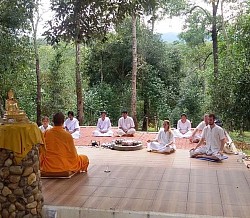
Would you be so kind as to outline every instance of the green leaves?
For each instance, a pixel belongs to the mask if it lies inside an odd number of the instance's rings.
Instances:
[[[45,33],[48,39],[52,44],[57,43],[62,40],[68,42],[72,40],[85,43],[90,41],[90,39],[102,38],[118,20],[124,17],[125,11],[121,10],[121,1],[106,1],[102,0],[98,1],[83,1],[79,0],[71,1],[56,0],[52,2],[52,6],[51,8],[55,13],[53,20],[49,21],[48,25],[49,29]]]

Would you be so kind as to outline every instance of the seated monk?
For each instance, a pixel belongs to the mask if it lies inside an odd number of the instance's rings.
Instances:
[[[78,155],[72,138],[71,134],[63,129],[64,117],[63,113],[60,112],[55,114],[53,118],[54,126],[53,128],[48,130],[44,133],[46,148],[46,152],[40,154],[40,167],[42,172],[62,172],[69,171],[78,172],[87,171],[87,166],[88,168],[89,162],[88,157],[84,155]]]

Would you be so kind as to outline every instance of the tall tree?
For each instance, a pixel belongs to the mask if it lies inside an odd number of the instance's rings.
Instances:
[[[136,26],[137,18],[135,13],[133,13],[132,16],[132,81],[131,79],[132,84],[131,89],[132,87],[131,105],[132,117],[134,121],[135,125],[135,128],[138,129],[137,115],[137,111],[136,109],[137,103],[136,105],[137,99],[136,101],[137,96],[136,91],[137,91],[136,87],[137,75],[137,41],[136,30]]]
[[[113,23],[117,21],[120,13],[120,3],[123,1],[103,1],[105,0],[97,1],[83,1],[79,0],[73,1],[53,0],[51,9],[55,12],[53,20],[49,22],[49,29],[44,33],[47,35],[47,39],[53,44],[58,42],[62,40],[68,42],[72,42],[72,40],[75,45],[76,65],[75,74],[76,72],[76,84],[77,106],[77,113],[80,125],[84,124],[83,123],[84,109],[83,98],[82,81],[80,69],[80,43],[86,43],[93,39],[98,38],[104,38],[104,36],[109,30]]]
[[[201,31],[201,27],[203,30],[203,34],[200,30],[199,32],[205,36],[206,34],[211,32],[212,43],[213,53],[213,61],[214,65],[213,69],[214,73],[214,78],[217,79],[219,73],[218,70],[219,57],[218,56],[218,34],[217,21],[218,23],[217,13],[219,4],[219,0],[212,0],[212,1],[208,3],[211,3],[212,9],[212,14],[210,14],[208,10],[198,5],[193,6],[190,11],[190,13],[194,13],[192,12],[197,9],[198,11],[198,13],[196,13],[195,12],[196,18],[198,14],[201,17],[200,13],[203,13],[205,16],[202,20],[198,21],[197,25],[196,25]],[[195,32],[195,29],[189,29],[189,31]],[[205,29],[210,27],[211,24],[211,29],[209,30]],[[205,37],[202,39],[203,41],[204,44]],[[192,22],[195,22],[190,19],[188,19]],[[200,23],[203,25],[198,25],[198,23]],[[195,36],[196,32],[194,35]]]
[[[37,38],[38,25],[41,19],[41,15],[39,10],[40,4],[40,0],[35,0],[34,2],[34,6],[33,15],[30,19],[32,28],[33,45],[34,49],[35,61],[36,80],[37,81],[36,94],[36,122],[38,125],[39,127],[41,124],[41,100],[42,96],[41,91],[42,84],[41,83],[40,61]]]

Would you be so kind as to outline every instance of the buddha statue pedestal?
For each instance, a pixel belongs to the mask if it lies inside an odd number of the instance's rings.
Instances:
[[[35,123],[31,123],[27,124],[8,124],[0,125],[0,199],[0,217],[42,217],[42,208],[43,204],[42,187],[40,176],[39,151],[39,147],[43,145],[43,137],[41,132]]]
[[[25,112],[19,109],[17,101],[14,98],[14,93],[10,90],[8,94],[9,99],[7,99],[5,104],[6,110],[3,121],[4,125],[0,125],[0,217],[42,217],[42,210],[43,202],[42,189],[40,177],[39,150],[39,146],[44,144],[43,134],[35,123],[30,122],[27,117]]]
[[[4,115],[3,122],[6,123],[28,123],[30,122],[25,113],[21,113],[13,114],[5,113]]]

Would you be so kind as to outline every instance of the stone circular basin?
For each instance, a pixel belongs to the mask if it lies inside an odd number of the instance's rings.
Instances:
[[[115,144],[114,146],[114,150],[125,151],[130,151],[139,150],[143,148],[143,144],[141,144],[130,146],[126,146],[119,144]]]

